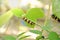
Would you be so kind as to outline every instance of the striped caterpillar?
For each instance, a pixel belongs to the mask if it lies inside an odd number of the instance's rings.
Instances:
[[[29,20],[25,17],[23,17],[23,20],[29,24],[34,25],[35,23]]]
[[[58,21],[59,23],[60,21],[60,19],[56,16],[53,14],[52,13],[52,18]]]

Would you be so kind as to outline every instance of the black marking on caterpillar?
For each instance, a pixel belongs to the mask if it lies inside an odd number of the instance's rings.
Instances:
[[[59,23],[60,21],[60,19],[58,18]]]
[[[43,39],[46,37],[42,36]]]
[[[35,23],[30,21],[31,20],[26,19],[28,18],[23,17],[23,20],[32,25],[36,24]]]
[[[52,18],[58,21],[59,23],[60,21],[60,19],[56,16],[53,14],[52,13]]]

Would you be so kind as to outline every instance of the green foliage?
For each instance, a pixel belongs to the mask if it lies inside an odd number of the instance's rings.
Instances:
[[[27,32],[23,32],[21,33],[15,37],[16,36],[8,35],[4,35],[2,38],[5,40],[23,40],[28,37],[30,36],[28,35],[23,35]]]
[[[24,13],[22,9],[14,8],[12,10],[11,8],[11,12],[15,15],[14,16],[21,18],[22,16],[23,14],[24,16]]]
[[[5,40],[15,40],[17,39],[13,36],[9,35],[6,35],[2,38]]]
[[[43,27],[42,25],[42,29],[48,31],[48,32],[52,31],[51,28],[52,30],[52,25],[50,24],[52,24],[50,20],[49,19]]]
[[[16,16],[17,17],[22,18],[22,16],[26,16],[25,17],[33,22],[36,22],[38,18],[42,18],[44,15],[44,11],[43,13],[42,9],[38,8],[33,8],[26,12],[28,13],[24,14],[23,10],[16,8],[14,8],[12,9],[6,13],[4,13],[4,14],[0,16],[0,26],[1,26],[6,23],[10,20],[12,16]],[[31,25],[27,23],[25,23],[26,25],[31,27],[34,28],[35,24],[33,25]]]
[[[37,30],[30,30],[30,32],[37,34],[42,35],[42,32]]]
[[[50,32],[48,36],[49,40],[60,40],[59,35],[55,32]]]
[[[29,9],[26,14],[25,17],[31,21],[35,23],[38,21],[37,20],[37,19],[42,18],[44,17],[44,13],[42,9],[38,8],[31,8],[33,9]],[[31,25],[25,22],[25,24],[29,27],[34,28],[35,26],[35,24],[33,25]]]
[[[42,39],[42,36],[37,36],[35,40],[38,40]]]
[[[34,8],[30,9],[27,11],[26,18],[30,19],[31,21],[36,22],[37,19],[39,18],[43,18],[44,17],[44,13],[42,9],[38,8]]]
[[[10,20],[13,15],[11,11],[9,11],[4,14],[0,16],[0,27],[4,24],[6,23]]]
[[[44,13],[42,9],[38,8],[33,8],[28,10],[26,14],[24,14],[23,10],[16,8],[14,9],[12,9],[9,11],[0,16],[0,27],[9,21],[12,17],[12,16],[16,16],[17,17],[22,18],[22,16],[24,16],[28,19],[35,23],[36,23],[37,19],[42,18],[44,17]],[[51,40],[60,40],[59,35],[55,32],[51,32],[51,27],[52,29],[51,22],[50,21],[46,21],[48,22],[41,28],[44,30],[45,30],[49,32],[48,39]],[[52,8],[54,14],[59,18],[60,18],[60,0],[52,0],[52,6],[53,10]],[[30,30],[30,32],[37,34],[38,34],[40,35],[36,37],[36,40],[40,40],[42,37],[42,32],[37,30]],[[18,40],[22,40],[27,37],[29,37],[29,34],[28,36],[24,35],[26,33],[24,32],[18,35],[17,36]],[[5,40],[16,40],[16,37],[9,35],[7,35],[3,37],[4,39]],[[35,25],[36,24],[32,25],[31,25],[25,22],[27,26],[31,26],[33,28]]]
[[[29,37],[29,35],[25,36],[27,35],[23,35],[27,32],[23,32],[18,35],[17,36],[18,40],[23,40],[28,37]]]
[[[12,17],[12,16],[21,17],[22,17],[23,11],[21,9],[15,8],[13,9],[12,9],[5,13],[0,16],[0,27],[4,24],[8,22]]]
[[[24,32],[23,32],[20,34],[16,36],[19,37],[23,35],[24,34],[26,33]]]
[[[22,40],[30,36],[21,36],[23,37],[19,38],[19,40]]]
[[[37,36],[35,40],[39,40],[42,39],[42,32],[37,30],[30,30],[30,32],[37,34],[39,34],[39,36]]]

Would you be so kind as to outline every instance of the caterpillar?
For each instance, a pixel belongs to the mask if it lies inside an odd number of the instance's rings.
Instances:
[[[22,19],[29,24],[34,25],[35,23],[29,20],[25,17],[22,18]]]
[[[53,14],[52,13],[52,18],[56,20],[60,23],[60,19],[56,16]]]

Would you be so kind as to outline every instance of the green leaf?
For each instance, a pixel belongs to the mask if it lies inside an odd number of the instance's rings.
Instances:
[[[37,34],[42,35],[42,32],[37,30],[30,30],[30,32]]]
[[[52,0],[52,9],[54,14],[59,18],[60,18],[60,0]]]
[[[35,21],[39,18],[43,18],[44,17],[44,13],[42,9],[38,8],[31,8],[33,9],[29,9],[26,14],[26,18],[32,20],[30,21],[37,22]]]
[[[9,35],[5,35],[3,38],[5,39],[3,40],[15,40],[17,39],[13,36]]]
[[[49,40],[60,40],[59,37],[59,35],[55,32],[50,32],[48,36]]]
[[[0,27],[9,21],[13,15],[11,11],[9,11],[5,13],[0,16]]]
[[[21,17],[25,14],[24,13],[21,9],[16,8],[14,8],[5,13],[0,16],[0,27],[9,21],[13,15],[18,16],[16,17]]]
[[[28,36],[22,35],[26,33],[27,32],[23,32],[21,33],[16,37],[20,40],[24,40],[22,39],[29,37],[29,34]]]
[[[23,32],[20,34],[16,36],[19,37],[23,35],[24,34],[26,33],[24,32]]]
[[[11,10],[15,16],[21,18],[24,14],[23,10],[18,8],[15,8],[11,9]]]
[[[18,39],[21,40],[22,40],[30,36],[23,36]]]
[[[42,38],[41,36],[37,36],[36,39],[37,40],[43,39]]]

